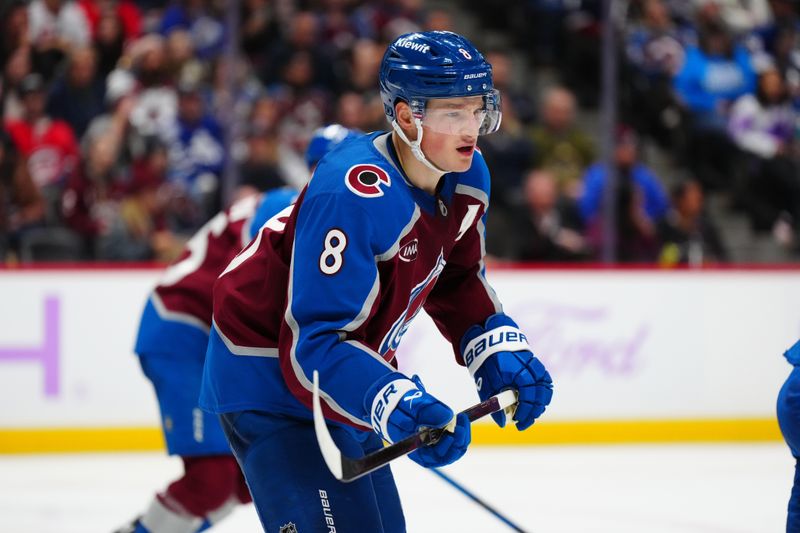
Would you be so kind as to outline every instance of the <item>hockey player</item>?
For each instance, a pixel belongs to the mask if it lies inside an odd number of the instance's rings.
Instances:
[[[161,410],[163,431],[169,454],[181,456],[185,474],[156,496],[145,513],[123,531],[142,533],[192,533],[206,529],[229,514],[237,504],[251,501],[248,489],[216,417],[202,411],[197,405],[212,313],[212,285],[218,275],[266,221],[290,205],[297,198],[297,191],[286,188],[247,197],[215,216],[190,239],[181,257],[167,269],[149,298],[141,320],[135,349],[145,374],[154,386]],[[306,151],[306,160],[312,172],[325,153],[344,140],[359,135],[337,124],[316,130]]]
[[[793,367],[792,371],[780,391],[777,404],[777,412],[780,428],[795,460],[795,467],[794,482],[788,506],[787,525],[786,529],[787,533],[800,533],[800,340],[783,354]]]
[[[420,380],[398,373],[395,352],[410,323],[423,307],[453,346],[456,360],[471,372],[482,400],[510,387],[520,394],[514,420],[519,431],[529,427],[551,401],[551,377],[532,353],[523,334],[504,311],[484,275],[484,227],[489,195],[489,172],[475,145],[479,135],[494,132],[500,124],[499,94],[493,89],[491,67],[469,40],[448,31],[405,34],[390,45],[381,62],[380,89],[392,132],[376,132],[334,148],[323,160],[286,218],[272,219],[222,273],[214,286],[214,317],[201,390],[201,407],[220,415],[223,428],[250,487],[262,525],[267,532],[396,532],[406,530],[399,497],[388,466],[347,484],[336,481],[322,461],[311,420],[312,372],[318,369],[325,414],[335,442],[345,455],[356,457],[414,433],[421,427],[442,427],[454,420],[453,410],[424,389]],[[409,457],[425,467],[445,466],[463,455],[471,439],[467,416],[458,416],[454,429],[434,445],[415,450]],[[505,425],[505,414],[495,414],[496,423]]]

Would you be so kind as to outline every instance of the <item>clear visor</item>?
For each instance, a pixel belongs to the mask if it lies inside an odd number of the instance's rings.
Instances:
[[[497,89],[483,95],[452,98],[436,98],[425,101],[412,101],[411,106],[414,116],[422,119],[422,126],[436,132],[451,135],[475,136],[488,134],[497,131],[501,121],[500,98]]]

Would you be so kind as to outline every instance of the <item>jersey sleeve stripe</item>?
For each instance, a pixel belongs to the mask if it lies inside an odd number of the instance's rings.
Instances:
[[[255,254],[259,247],[263,235],[263,231],[259,231],[256,238],[248,247],[243,250],[233,259],[219,276],[221,277],[233,270]]]
[[[422,214],[418,205],[414,205],[414,210],[410,219],[406,226],[400,232],[396,240],[389,249],[382,253],[375,256],[377,261],[386,261],[392,258],[398,253],[401,241],[412,229]]]
[[[464,184],[460,184],[455,187],[455,192],[459,194],[463,194],[474,198],[481,202],[484,206],[484,209],[487,210],[489,205],[489,201],[488,194],[484,191],[480,189]]]
[[[241,232],[240,236],[241,248],[243,248],[249,243],[251,239],[250,240],[251,227],[254,220],[253,217],[249,217],[242,226]]]
[[[350,332],[354,331],[364,323],[369,316],[380,289],[380,277],[377,271],[375,280],[371,290],[367,297],[361,310],[354,320],[341,329]],[[393,245],[385,252],[375,256],[376,262],[386,261],[392,258],[398,253],[401,241],[411,230],[421,214],[418,206],[416,206],[408,223],[401,231]]]
[[[485,276],[485,262],[483,258],[485,257],[485,230],[484,219],[482,216],[478,222],[476,228],[480,236],[481,255],[481,259],[479,262],[479,269],[476,275],[477,275],[485,290],[488,297],[494,306],[496,313],[502,312],[502,305],[496,293],[489,283]]]
[[[390,371],[394,372],[397,370],[378,353],[362,343],[353,339],[344,341],[344,343],[348,344],[367,353],[377,361],[381,363],[389,369]]]
[[[207,335],[210,333],[210,325],[206,322],[190,314],[171,311],[167,308],[156,291],[151,292],[151,300],[156,311],[159,316],[166,321],[178,322],[201,329]]]
[[[235,355],[244,356],[269,357],[278,358],[278,348],[251,347],[241,346],[237,345],[228,338],[216,324],[212,321],[214,329],[222,340],[229,352]]]
[[[369,316],[380,289],[380,280],[379,273],[376,271],[375,279],[372,287],[358,315],[349,323],[342,328],[342,331],[352,332],[359,328],[366,320]]]
[[[296,353],[297,344],[300,336],[299,326],[292,313],[293,297],[294,266],[295,260],[295,246],[293,242],[292,248],[287,296],[287,301],[285,315],[285,320],[292,333],[291,347],[289,352],[290,360],[293,372],[298,383],[307,391],[309,395],[312,394],[313,385],[304,372],[297,358]],[[371,425],[350,413],[335,402],[324,390],[320,389],[320,395],[330,409],[356,426],[371,429]]]

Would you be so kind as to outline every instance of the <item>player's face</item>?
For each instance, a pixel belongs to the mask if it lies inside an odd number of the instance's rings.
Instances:
[[[484,121],[486,113],[482,96],[444,99],[433,99],[428,101],[422,123],[424,130],[422,145],[424,153],[437,167],[450,172],[464,172],[470,168],[475,149],[480,128]]]

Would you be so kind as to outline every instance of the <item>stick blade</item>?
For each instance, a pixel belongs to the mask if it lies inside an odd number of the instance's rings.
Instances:
[[[328,429],[321,406],[319,386],[319,379],[318,372],[314,369],[313,376],[313,415],[315,432],[321,453],[330,471],[338,480],[342,480],[343,474],[342,456],[340,451],[336,445]]]

